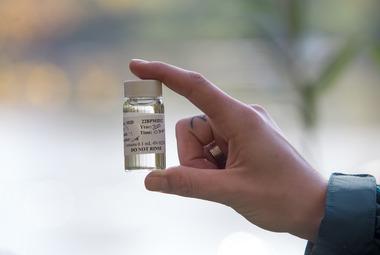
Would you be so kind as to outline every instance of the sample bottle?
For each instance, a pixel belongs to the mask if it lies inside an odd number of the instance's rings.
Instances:
[[[164,107],[162,95],[162,86],[161,82],[154,80],[137,80],[135,81],[125,81],[124,86],[123,121],[124,141],[124,156],[125,170],[161,169],[165,169],[165,134]]]

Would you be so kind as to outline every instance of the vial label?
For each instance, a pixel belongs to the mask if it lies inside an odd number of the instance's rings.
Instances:
[[[123,116],[124,142],[124,154],[127,155],[143,154],[160,153],[165,153],[165,135],[164,114],[154,113],[147,113],[125,112]]]

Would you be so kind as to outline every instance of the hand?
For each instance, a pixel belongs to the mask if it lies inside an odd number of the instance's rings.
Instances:
[[[224,204],[231,207],[252,223],[265,229],[278,232],[288,232],[299,237],[313,241],[315,240],[324,211],[327,183],[297,152],[287,141],[269,115],[263,108],[257,105],[249,106],[227,95],[198,73],[188,71],[160,62],[149,62],[141,60],[133,60],[130,64],[131,71],[142,79],[154,79],[162,81],[166,86],[185,97],[206,114],[205,115],[182,120],[177,123],[176,130],[180,166],[154,171],[147,175],[145,182],[146,188],[150,190],[209,200]],[[216,162],[205,155],[203,147],[214,140],[226,156],[225,169],[218,169]]]

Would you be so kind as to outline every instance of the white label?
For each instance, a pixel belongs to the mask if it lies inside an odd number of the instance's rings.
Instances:
[[[153,114],[151,113],[140,113],[132,112],[130,113],[124,113],[123,118],[124,140],[124,154],[127,155],[143,154],[154,153],[165,153],[165,133],[164,114],[158,113]]]

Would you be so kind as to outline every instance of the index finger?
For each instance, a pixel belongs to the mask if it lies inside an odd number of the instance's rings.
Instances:
[[[216,124],[221,124],[225,127],[231,123],[230,118],[234,116],[234,111],[241,103],[226,94],[206,79],[200,74],[195,72],[189,71],[164,63],[155,61],[151,62],[140,60],[132,60],[130,64],[130,70],[141,79],[152,79],[159,80],[165,84],[169,88],[185,97],[201,110]]]

